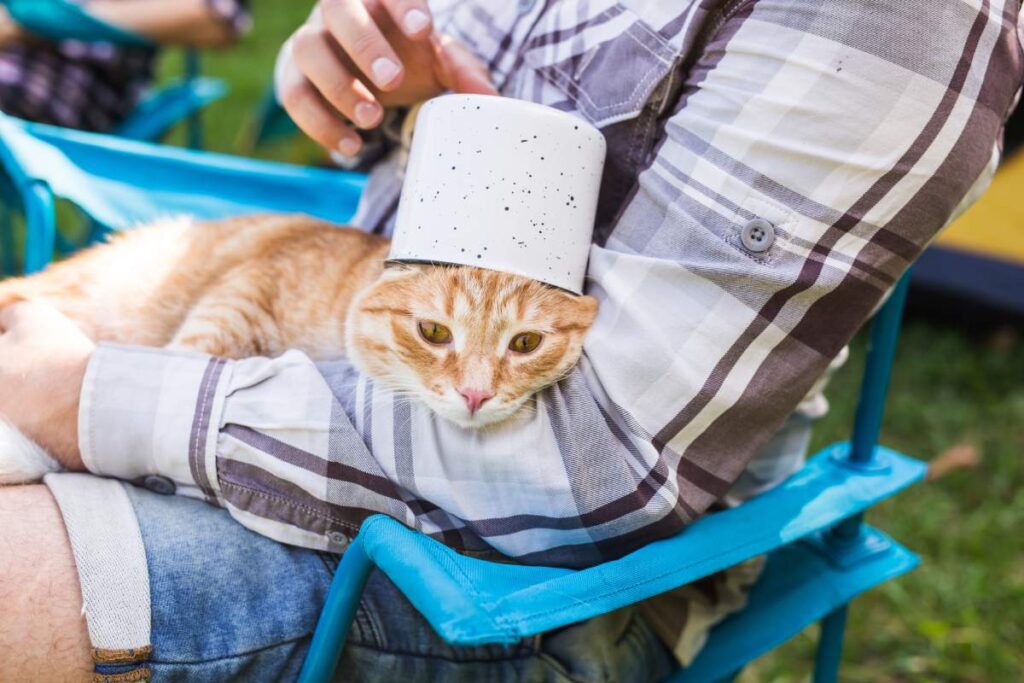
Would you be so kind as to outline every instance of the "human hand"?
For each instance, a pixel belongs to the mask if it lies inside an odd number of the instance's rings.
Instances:
[[[85,470],[78,444],[78,416],[79,400],[85,371],[95,345],[73,322],[55,309],[44,304],[21,302],[0,309],[0,413],[26,436],[44,448],[68,470]]]
[[[322,0],[306,23],[285,43],[275,76],[278,97],[289,115],[303,131],[326,149],[351,157],[359,152],[363,141],[343,117],[363,129],[372,129],[381,123],[384,108],[414,104],[449,90],[462,93],[497,94],[489,80],[487,69],[464,45],[452,38],[433,33],[431,14],[425,0]]]
[[[6,7],[0,6],[0,47],[1,47],[24,37],[24,33],[19,24],[12,19]]]

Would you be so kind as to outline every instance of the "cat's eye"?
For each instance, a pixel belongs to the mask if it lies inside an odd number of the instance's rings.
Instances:
[[[540,344],[542,339],[542,335],[536,332],[524,332],[515,336],[511,341],[509,345],[509,349],[517,353],[529,353],[537,349]]]
[[[418,323],[419,331],[424,340],[432,344],[441,345],[449,343],[452,339],[452,334],[449,328],[434,321],[422,321]]]

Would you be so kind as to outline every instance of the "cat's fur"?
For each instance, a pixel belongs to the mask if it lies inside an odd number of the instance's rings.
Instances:
[[[295,347],[318,359],[347,355],[361,371],[394,389],[421,400],[442,416],[468,429],[499,423],[519,411],[535,392],[557,380],[575,365],[598,306],[592,297],[575,296],[519,276],[468,267],[383,265],[390,244],[383,238],[296,215],[258,215],[208,223],[178,219],[132,230],[33,276],[0,283],[0,307],[24,299],[50,304],[75,321],[92,340],[149,346],[193,349],[221,357],[273,356]],[[54,461],[0,418],[0,483],[28,482],[55,468]],[[417,325],[422,321],[438,322],[451,330],[451,343],[440,345],[426,342]],[[542,343],[531,354],[510,351],[510,339],[525,331],[541,333]],[[468,388],[494,395],[473,411],[460,391]]]

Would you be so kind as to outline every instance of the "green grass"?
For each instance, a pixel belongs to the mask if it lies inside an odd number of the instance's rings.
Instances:
[[[852,608],[842,680],[847,681],[955,681],[1004,682],[1019,680],[1024,669],[1024,445],[1024,343],[1005,334],[994,340],[984,333],[969,334],[958,327],[916,320],[905,325],[884,430],[885,444],[928,460],[957,444],[972,443],[982,457],[979,465],[915,487],[869,513],[870,520],[922,555],[922,568],[859,599]],[[209,149],[243,154],[243,127],[268,82],[277,48],[307,14],[310,3],[255,0],[256,29],[238,47],[205,56],[205,73],[227,79],[233,91],[227,99],[213,106],[204,118]],[[864,346],[858,338],[851,361],[837,376],[829,395],[834,409],[816,430],[817,447],[846,437],[852,417]],[[741,680],[778,683],[806,680],[813,657],[813,637],[809,632],[748,668]],[[322,157],[310,143],[292,142],[259,150],[259,156],[301,162],[317,161]],[[180,74],[180,57],[172,53],[161,66],[164,75]]]
[[[869,512],[870,521],[899,539],[923,557],[920,569],[859,598],[852,607],[842,681],[1016,681],[1024,669],[1024,545],[1020,533],[1024,522],[1024,345],[1011,334],[969,334],[955,328],[912,318],[903,328],[882,440],[900,451],[929,460],[957,443],[973,443],[981,458],[978,467],[955,470],[936,480],[921,484]],[[864,348],[863,338],[858,338],[851,361],[837,376],[829,393],[833,409],[816,430],[817,447],[845,437],[852,419]],[[806,679],[813,656],[813,633],[807,633],[754,665],[741,680],[780,683]]]

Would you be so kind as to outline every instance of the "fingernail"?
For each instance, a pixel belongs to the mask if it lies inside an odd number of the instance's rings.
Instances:
[[[347,157],[355,156],[360,151],[360,142],[351,138],[343,138],[338,144],[338,148],[341,154]]]
[[[386,85],[392,81],[399,72],[399,66],[389,59],[382,57],[375,60],[371,66],[374,78],[377,84],[381,86]]]
[[[426,13],[418,9],[412,9],[406,13],[403,20],[406,33],[411,35],[417,33],[430,23],[430,18]]]
[[[377,120],[379,109],[376,104],[368,102],[359,102],[355,107],[354,114],[356,123],[363,127],[367,127],[373,124]]]

